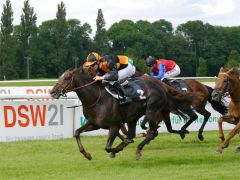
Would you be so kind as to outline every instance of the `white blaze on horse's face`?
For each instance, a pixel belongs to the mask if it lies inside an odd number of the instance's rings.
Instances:
[[[58,83],[62,84],[64,81],[65,75],[65,71],[59,78]]]
[[[63,73],[60,77],[60,79],[64,77],[65,73]]]

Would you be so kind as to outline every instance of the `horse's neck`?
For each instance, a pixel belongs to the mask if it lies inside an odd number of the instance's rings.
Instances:
[[[82,89],[77,90],[76,92],[78,96],[82,103],[83,107],[92,107],[98,103],[102,95],[102,91],[103,91],[102,87],[100,87],[100,84],[95,83],[95,84],[87,86]]]
[[[232,92],[229,93],[232,101],[234,102],[235,105],[237,103],[240,107],[240,92],[239,94],[240,88],[240,81],[236,81],[234,85],[235,86]]]

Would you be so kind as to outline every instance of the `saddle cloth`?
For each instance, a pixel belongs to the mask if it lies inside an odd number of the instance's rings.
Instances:
[[[166,78],[162,81],[164,82],[170,86],[178,90],[187,91],[188,91],[188,88],[186,84],[183,80],[179,79],[166,79]]]
[[[128,78],[130,79],[125,79],[121,81],[120,82],[122,86],[124,89],[126,96],[131,98],[134,101],[140,101],[146,99],[146,96],[144,94],[144,90],[140,87],[139,83],[138,85],[139,80],[135,78]],[[109,94],[111,94],[114,98],[119,99],[125,98],[121,96],[116,88],[109,82],[105,83],[105,88]]]

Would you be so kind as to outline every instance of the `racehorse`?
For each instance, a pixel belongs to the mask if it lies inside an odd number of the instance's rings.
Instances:
[[[192,104],[192,107],[200,114],[204,116],[204,119],[202,124],[198,132],[198,136],[199,140],[203,141],[204,140],[203,131],[206,124],[208,120],[211,115],[211,113],[205,109],[207,102],[209,102],[213,108],[215,110],[221,114],[223,115],[227,113],[227,108],[223,102],[222,101],[218,102],[212,100],[211,94],[213,90],[214,89],[197,81],[192,79],[186,79],[182,81],[187,85],[187,90],[195,96],[194,100]],[[189,126],[189,125],[195,121],[198,117],[196,113],[191,113],[187,115],[189,115],[190,119],[182,126],[181,130],[186,132],[186,130]],[[160,81],[158,82],[161,82],[161,86],[164,86],[167,92],[172,92],[174,91],[172,87]],[[143,121],[141,125],[142,129],[146,129],[145,125],[147,121]],[[178,92],[180,91],[176,92],[174,93],[180,93]],[[139,71],[138,74],[139,76]]]
[[[87,123],[75,131],[75,136],[80,152],[90,161],[92,158],[91,154],[84,149],[80,139],[80,134],[84,132],[100,129],[100,128],[109,129],[109,132],[105,149],[110,155],[110,157],[115,157],[115,154],[124,149],[131,141],[135,137],[136,131],[136,121],[145,114],[148,120],[150,129],[145,138],[137,147],[136,156],[137,160],[141,159],[141,152],[144,146],[150,142],[155,137],[157,129],[157,125],[156,122],[164,115],[164,111],[163,107],[167,108],[180,116],[184,117],[184,114],[180,111],[175,103],[178,99],[166,92],[158,85],[146,76],[138,77],[137,80],[137,84],[141,87],[144,92],[146,99],[136,102],[132,102],[128,104],[122,105],[106,91],[102,83],[98,81],[94,81],[92,73],[81,67],[73,69],[69,69],[65,71],[51,91],[50,95],[54,98],[58,98],[65,95],[67,92],[72,91],[76,92],[83,105],[83,113],[87,120]],[[113,143],[116,137],[119,133],[119,130],[123,123],[127,123],[128,127],[128,137],[116,147],[112,148]],[[184,96],[184,102],[192,102],[192,96]]]
[[[230,96],[230,102],[228,106],[229,110],[229,112],[227,115],[223,116],[218,119],[219,133],[219,138],[220,138],[222,142],[216,150],[216,153],[222,153],[223,149],[228,147],[229,143],[229,142],[236,134],[240,132],[240,85],[239,74],[240,76],[239,70],[235,67],[230,69],[225,68],[221,68],[219,72],[218,76],[215,81],[215,86],[214,90],[212,94],[213,100],[218,101],[219,101],[225,96],[226,96],[228,92]],[[226,139],[225,139],[223,131],[222,124],[223,122],[227,122],[236,125],[229,133]],[[236,147],[236,152],[240,152],[240,147]]]

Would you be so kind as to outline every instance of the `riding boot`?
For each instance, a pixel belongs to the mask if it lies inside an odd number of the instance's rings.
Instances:
[[[119,98],[120,105],[121,104],[126,104],[133,101],[132,100],[129,96],[128,97],[124,89],[118,81],[116,81],[113,85],[117,90],[120,96],[122,96],[122,98]]]

